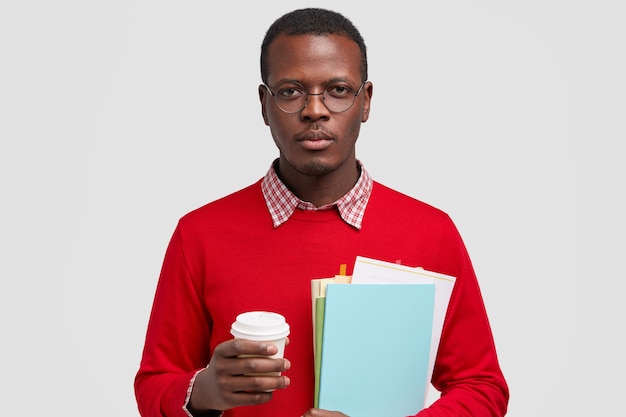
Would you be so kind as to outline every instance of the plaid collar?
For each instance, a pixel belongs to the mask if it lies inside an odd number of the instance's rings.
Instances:
[[[262,191],[275,228],[287,221],[296,209],[307,210],[326,210],[337,207],[340,215],[345,222],[360,230],[366,206],[373,187],[373,181],[361,163],[357,160],[361,173],[357,182],[349,192],[333,203],[316,208],[312,203],[301,200],[281,181],[276,172],[277,160],[275,160],[261,182]]]

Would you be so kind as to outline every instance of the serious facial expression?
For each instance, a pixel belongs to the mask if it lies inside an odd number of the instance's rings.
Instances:
[[[262,85],[259,89],[263,117],[280,152],[280,161],[281,173],[288,170],[295,174],[320,176],[332,173],[346,165],[352,164],[350,168],[353,169],[355,160],[355,144],[359,134],[361,124],[368,119],[372,86],[368,81],[357,96],[355,102],[349,110],[339,113],[333,113],[324,105],[321,95],[310,95],[308,105],[299,112],[289,114],[282,111],[277,105],[269,91]],[[330,85],[346,85],[357,91],[362,83],[360,68],[361,60],[360,50],[357,44],[344,36],[334,35],[280,35],[271,44],[268,51],[269,70],[267,84],[275,93],[278,87],[288,82],[296,82],[311,94],[321,93]]]

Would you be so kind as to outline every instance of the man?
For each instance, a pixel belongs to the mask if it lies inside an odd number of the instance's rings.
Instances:
[[[263,83],[259,88],[262,114],[280,154],[264,177],[249,187],[197,209],[181,218],[168,247],[154,301],[142,361],[134,386],[142,416],[258,416],[343,416],[340,410],[312,410],[314,386],[310,290],[310,279],[336,275],[340,264],[352,265],[358,255],[425,268],[457,277],[445,322],[432,380],[434,386],[442,392],[441,398],[419,416],[504,416],[508,400],[508,389],[498,364],[491,332],[471,263],[456,228],[445,213],[373,181],[356,157],[355,145],[362,124],[368,120],[373,86],[367,79],[366,45],[354,25],[339,13],[318,9],[302,9],[286,14],[270,26],[261,49],[261,72]],[[228,330],[238,313],[253,310],[267,310],[283,314],[292,328],[284,359],[269,359],[277,347],[268,343],[233,339]],[[282,372],[281,376],[243,376],[244,373]],[[238,355],[258,355],[267,357],[242,358]]]

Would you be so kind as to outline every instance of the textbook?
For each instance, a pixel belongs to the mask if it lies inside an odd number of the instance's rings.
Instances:
[[[345,276],[345,269],[335,277],[312,280],[312,297],[315,364],[315,406],[361,417],[388,415],[404,416],[415,414],[425,407],[426,394],[432,374],[431,357],[439,342],[437,309],[447,305],[446,297],[438,297],[441,288],[454,282],[454,278],[415,268],[358,257],[352,276]],[[435,274],[416,280],[415,270],[421,274]],[[445,279],[446,284],[441,284],[438,279]]]

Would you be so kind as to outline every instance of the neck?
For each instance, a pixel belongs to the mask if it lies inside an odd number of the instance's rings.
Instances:
[[[281,158],[275,166],[276,171],[278,175],[288,188],[300,199],[311,203],[317,207],[333,203],[342,197],[353,188],[360,176],[360,168],[354,159],[345,161],[342,165],[331,171],[320,175],[309,175],[303,174],[295,170],[292,166]]]

